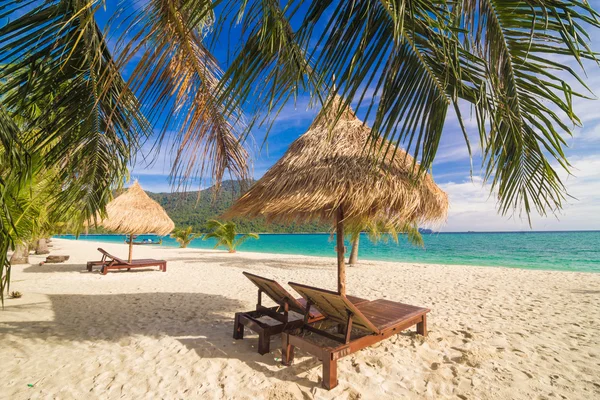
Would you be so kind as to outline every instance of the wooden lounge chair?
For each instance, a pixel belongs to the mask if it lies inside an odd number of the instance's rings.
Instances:
[[[103,255],[101,261],[93,261],[87,262],[87,270],[91,272],[94,266],[100,266],[102,274],[106,275],[109,270],[114,269],[114,270],[121,269],[141,268],[145,267],[158,266],[162,272],[166,272],[166,260],[146,259],[137,259],[130,262],[121,259],[107,252],[101,248],[97,250]]]
[[[300,328],[304,324],[303,316],[311,323],[321,320],[325,317],[314,307],[307,309],[305,300],[301,297],[297,299],[293,296],[276,281],[249,273],[243,272],[246,277],[258,287],[258,300],[255,310],[235,313],[233,339],[243,339],[245,326],[259,335],[258,352],[262,355],[270,352],[270,339],[272,335],[281,334],[284,330]],[[271,307],[262,306],[262,296],[263,292],[278,305]],[[356,303],[364,302],[364,299],[348,296],[349,300]],[[271,317],[269,319],[262,317]]]
[[[305,314],[304,322],[300,333],[293,333],[286,331],[282,333],[282,363],[289,366],[293,359],[295,347],[314,355],[323,361],[323,374],[322,385],[327,389],[331,389],[337,386],[337,360],[383,340],[416,324],[417,333],[427,336],[426,319],[426,314],[431,310],[387,300],[380,300],[370,301],[354,304],[345,296],[338,293],[290,282],[290,286],[300,293],[307,303],[307,307],[314,304],[328,320],[338,324],[338,334],[318,328],[309,322],[309,315]],[[308,332],[329,339],[330,345],[319,344],[304,337]]]

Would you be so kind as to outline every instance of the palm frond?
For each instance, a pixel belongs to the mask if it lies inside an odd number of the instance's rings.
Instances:
[[[0,13],[9,21],[0,28],[0,65],[1,101],[4,108],[21,126],[8,145],[8,155],[15,151],[24,153],[31,161],[31,168],[20,167],[13,169],[25,176],[26,190],[16,181],[12,181],[11,196],[3,196],[4,217],[3,225],[11,221],[11,230],[2,232],[3,248],[7,240],[29,240],[54,221],[73,219],[79,224],[102,211],[110,198],[112,190],[123,183],[127,165],[141,138],[147,134],[148,124],[140,112],[138,102],[121,77],[94,18],[94,13],[101,3],[96,1],[74,0],[50,0],[14,2],[2,6]]]
[[[247,152],[242,143],[239,132],[243,123],[241,112],[235,107],[231,108],[218,94],[221,71],[216,60],[205,46],[201,32],[213,19],[213,3],[206,0],[192,0],[177,2],[162,0],[156,0],[147,3],[140,11],[133,10],[126,23],[131,25],[130,31],[136,32],[132,39],[121,38],[119,62],[123,67],[135,57],[139,59],[132,72],[129,81],[133,89],[147,108],[147,115],[153,123],[160,124],[159,144],[169,139],[175,156],[171,171],[172,182],[176,187],[185,186],[195,179],[201,179],[208,173],[218,188],[226,172],[243,182],[248,178]]]
[[[240,246],[242,244],[249,239],[259,239],[259,235],[254,233],[249,233],[242,235],[234,241],[234,248],[236,248]]]
[[[302,2],[290,1],[286,3],[274,0],[255,0],[257,1],[229,2],[228,6],[236,16],[235,22],[240,25],[244,39],[240,49],[222,78],[219,92],[222,100],[232,107],[250,107],[254,117],[247,126],[246,133],[256,125],[267,125],[269,130],[280,111],[291,98],[296,99],[302,92],[317,90],[318,97],[324,97],[317,82],[311,82],[313,75],[308,73],[311,69],[307,52],[308,43],[302,40],[293,29],[290,20],[295,17]],[[227,23],[225,19],[219,19],[221,24]],[[254,86],[258,82],[258,87]]]
[[[348,225],[346,228],[352,243],[358,238],[362,232],[366,232],[370,240],[374,243],[381,241],[387,243],[390,239],[397,243],[399,242],[399,236],[405,236],[410,244],[420,247],[424,247],[423,239],[419,231],[418,224],[414,222],[407,221],[398,223],[384,223],[380,221],[365,220]]]
[[[245,234],[236,239],[238,235],[236,231],[236,226],[234,222],[230,222],[222,223],[216,220],[209,220],[207,223],[207,228],[213,231],[204,235],[203,240],[212,239],[210,238],[218,239],[214,248],[224,246],[228,248],[230,252],[235,252],[236,248],[249,238],[258,239],[258,235],[253,233]]]
[[[473,53],[486,61],[486,86],[482,88],[483,95],[476,108],[478,119],[489,125],[489,130],[481,133],[486,178],[491,179],[493,189],[498,191],[500,211],[505,214],[520,205],[528,216],[533,209],[542,214],[560,209],[565,196],[565,189],[550,160],[555,159],[562,169],[568,170],[569,165],[563,149],[565,145],[562,133],[572,133],[566,119],[575,125],[580,123],[572,107],[572,97],[579,96],[562,77],[561,71],[571,75],[587,88],[583,81],[567,63],[558,63],[552,60],[552,56],[567,56],[581,64],[583,59],[596,59],[589,45],[590,36],[586,24],[595,28],[599,27],[598,13],[586,3],[574,1],[560,2],[541,0],[523,3],[488,0],[466,0],[461,3],[462,22],[467,33],[463,40]]]
[[[189,226],[185,229],[177,229],[171,233],[170,237],[175,239],[180,245],[180,247],[184,248],[188,246],[191,242],[193,240],[203,235],[198,233],[193,233],[193,226]]]
[[[5,111],[0,102],[0,168],[2,172],[0,172],[0,302],[4,307],[4,294],[10,290],[10,278],[11,266],[7,257],[8,250],[14,246],[15,237],[13,233],[16,229],[12,201],[24,187],[30,171],[30,161],[28,155],[24,152],[19,139],[21,135],[19,128]]]
[[[55,212],[60,214],[74,209],[80,222],[91,218],[109,202],[112,190],[122,184],[132,154],[149,131],[148,123],[140,112],[139,103],[120,75],[94,18],[94,13],[101,4],[95,1],[73,0],[56,0],[43,2],[20,16],[11,20],[0,29],[0,80],[4,82],[5,92],[2,100],[6,108],[16,115],[23,115],[36,104],[45,103],[46,107],[27,126],[31,133],[26,146],[30,152],[43,154],[46,167],[60,167],[55,186],[59,187],[51,204],[56,206]],[[7,16],[19,10],[23,3],[16,3],[5,10]]]
[[[567,171],[569,166],[563,150],[563,136],[572,132],[565,120],[578,124],[572,99],[583,95],[574,91],[558,71],[570,74],[585,87],[585,81],[566,63],[553,61],[552,56],[559,55],[580,62],[584,59],[596,59],[589,45],[590,31],[600,27],[597,13],[586,2],[539,0],[528,2],[489,0],[466,0],[455,2],[406,1],[348,2],[290,0],[283,3],[258,0],[243,2],[238,6],[244,26],[250,32],[225,76],[238,97],[249,99],[253,89],[260,92],[258,109],[275,110],[275,106],[306,87],[316,99],[322,97],[322,91],[342,95],[346,102],[337,109],[339,116],[351,101],[358,99],[358,109],[374,119],[369,150],[379,153],[382,158],[404,145],[420,164],[420,172],[429,169],[436,155],[449,107],[456,111],[470,153],[470,138],[460,112],[460,102],[470,103],[475,111],[485,175],[499,197],[499,210],[503,215],[519,209],[528,215],[535,209],[541,215],[561,207],[566,191],[552,165],[554,160]],[[302,5],[309,5],[299,27],[293,31],[289,22]],[[376,147],[377,138],[389,139],[385,147]],[[335,101],[333,94],[323,106],[330,109]]]

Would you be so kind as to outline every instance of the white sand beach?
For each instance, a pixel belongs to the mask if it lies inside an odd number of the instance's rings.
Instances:
[[[430,308],[428,338],[419,337],[410,330],[339,361],[339,386],[329,392],[320,387],[321,363],[305,353],[297,352],[293,367],[281,367],[279,339],[272,339],[271,354],[260,356],[256,351],[256,336],[248,329],[244,340],[232,340],[234,312],[254,309],[257,290],[240,272],[247,271],[277,280],[285,286],[288,280],[335,289],[335,258],[246,253],[136,246],[133,253],[135,258],[164,258],[169,262],[166,274],[156,269],[101,273],[85,271],[85,261],[99,259],[98,246],[125,257],[127,245],[54,239],[51,254],[68,254],[72,258],[64,264],[37,265],[43,256],[30,256],[31,266],[13,266],[11,290],[23,292],[23,298],[6,300],[6,309],[0,313],[0,399],[178,398],[197,399],[443,399],[600,399],[600,274],[540,271],[484,267],[424,265],[366,261],[347,270],[348,294],[371,299],[384,298]]]

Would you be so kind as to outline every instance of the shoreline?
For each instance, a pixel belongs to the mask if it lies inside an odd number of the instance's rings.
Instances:
[[[425,265],[448,266],[460,266],[480,268],[501,268],[513,270],[539,271],[556,272],[576,273],[595,274],[600,274],[600,271],[580,271],[564,269],[541,267],[531,267],[503,265],[498,264],[494,265],[470,264],[456,262],[438,262],[432,261],[424,262],[405,260],[397,260],[381,259],[365,258],[360,255],[360,263],[392,263],[390,264],[401,263],[423,266]],[[261,251],[247,251],[242,249],[237,251],[237,253],[242,253],[281,256],[314,257],[320,259],[331,261],[336,259],[335,255],[329,256],[300,254],[296,253],[292,253]],[[159,248],[186,250],[178,247],[163,243],[160,245],[157,244],[150,247]],[[121,244],[116,242],[109,242],[90,240],[85,239],[80,242],[103,244]],[[201,247],[188,247],[187,249],[209,250],[217,252],[227,252],[224,250]],[[90,236],[124,236],[124,234],[95,234]],[[70,239],[59,237],[54,237],[52,239],[72,241],[79,241],[76,239]],[[152,235],[141,234],[137,236],[154,236]],[[294,234],[272,234],[275,235],[296,235]]]

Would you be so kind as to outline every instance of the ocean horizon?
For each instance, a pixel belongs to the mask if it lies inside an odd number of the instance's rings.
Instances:
[[[398,244],[391,240],[372,243],[366,234],[361,235],[359,250],[359,260],[406,262],[429,264],[465,265],[584,272],[600,272],[600,231],[516,231],[514,232],[442,232],[422,235],[426,246],[422,248],[411,245],[402,237]],[[335,257],[333,236],[328,233],[262,233],[259,240],[248,240],[239,247],[238,251],[329,257]],[[112,243],[125,243],[126,234],[81,234],[78,240],[93,241]],[[196,239],[187,247],[210,249],[214,247],[215,241]],[[179,247],[178,242],[165,235],[162,246],[171,247]],[[138,235],[138,240],[149,239],[157,240],[162,237],[149,235]],[[76,240],[75,235],[58,235],[54,237]],[[350,243],[346,240],[346,245],[349,253]]]

